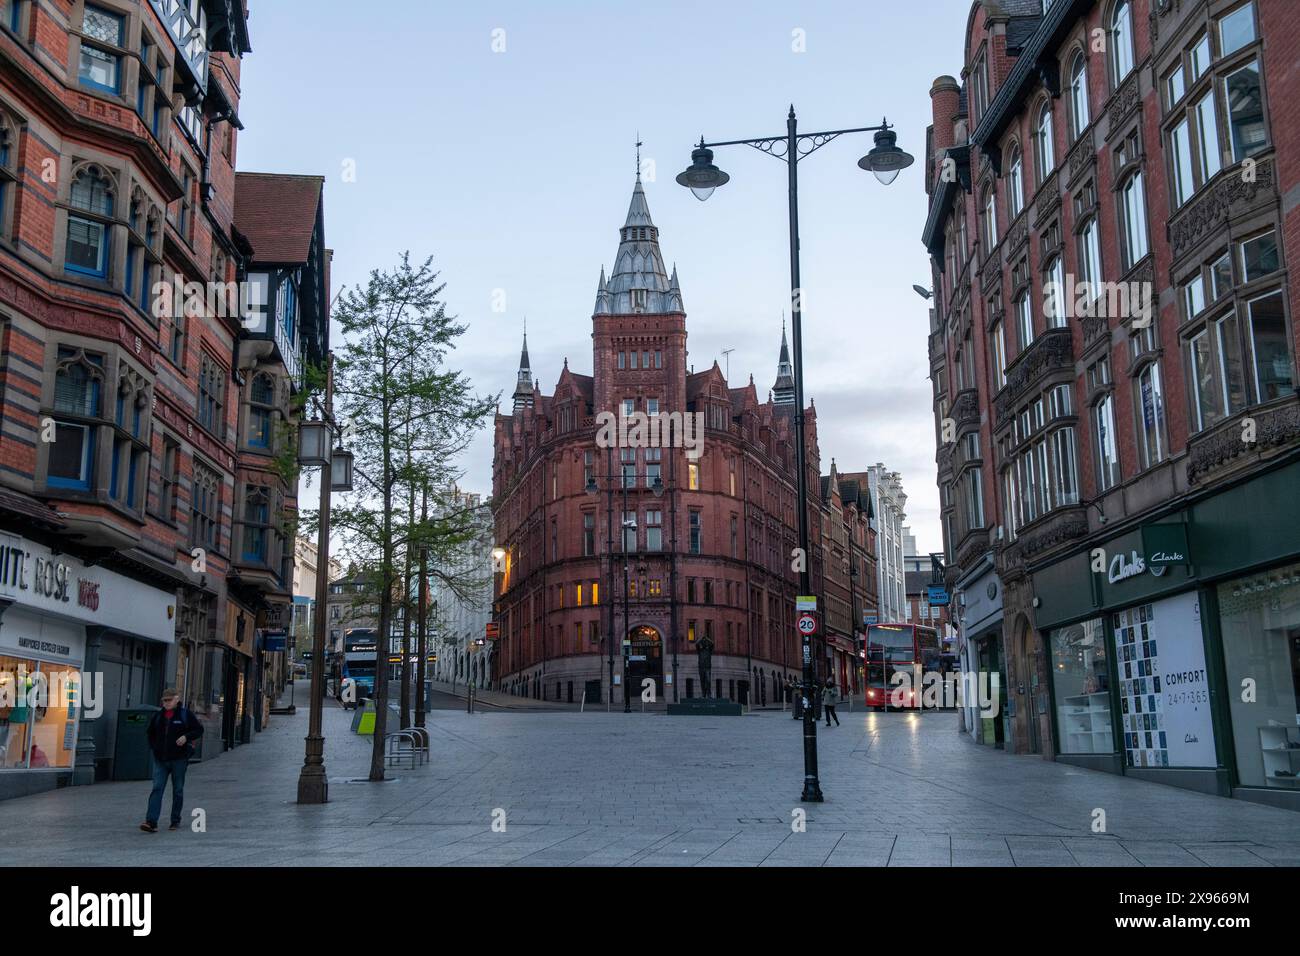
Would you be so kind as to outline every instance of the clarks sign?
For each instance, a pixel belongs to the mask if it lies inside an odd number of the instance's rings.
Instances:
[[[1109,564],[1108,571],[1108,581],[1112,584],[1140,575],[1148,570],[1156,577],[1162,576],[1165,572],[1164,566],[1149,566],[1149,562],[1136,551],[1132,551],[1127,560],[1123,554],[1116,554]]]
[[[1152,568],[1162,568],[1175,565],[1187,566],[1191,564],[1187,539],[1187,527],[1183,522],[1146,525],[1141,530],[1142,546],[1145,563]]]

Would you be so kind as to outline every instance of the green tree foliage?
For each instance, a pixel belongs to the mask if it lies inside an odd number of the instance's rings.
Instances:
[[[413,267],[406,252],[390,271],[372,270],[366,285],[342,292],[333,315],[343,330],[345,345],[336,351],[335,414],[343,423],[347,444],[355,455],[355,492],[331,508],[331,519],[349,554],[376,583],[380,613],[377,627],[381,636],[375,685],[376,720],[370,780],[384,780],[384,741],[388,712],[387,660],[396,609],[410,607],[407,566],[417,564],[420,547],[427,547],[435,574],[439,555],[459,547],[473,534],[472,522],[452,509],[422,521],[409,505],[427,487],[434,505],[441,489],[450,489],[459,477],[459,456],[493,414],[498,396],[476,396],[466,375],[447,364],[456,340],[467,328],[448,315],[440,298],[444,288],[430,258]],[[448,585],[462,591],[464,583],[448,579]]]

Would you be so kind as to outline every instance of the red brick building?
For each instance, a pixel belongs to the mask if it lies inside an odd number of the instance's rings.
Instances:
[[[800,642],[793,627],[797,576],[790,563],[796,540],[793,431],[793,385],[784,341],[772,398],[761,402],[754,381],[732,388],[716,363],[698,373],[688,366],[686,315],[676,271],[666,272],[642,184],[637,180],[609,279],[602,268],[593,315],[593,375],[579,374],[565,364],[552,395],[542,394],[534,378],[525,341],[511,412],[496,418],[493,497],[496,543],[505,550],[495,614],[502,633],[493,653],[493,682],[504,690],[546,699],[606,701],[615,678],[623,680],[623,640],[628,641],[628,680],[636,698],[651,679],[659,699],[707,695],[762,704],[779,700],[785,680],[800,672]],[[826,655],[838,656],[837,670],[846,682],[851,674],[849,553],[865,568],[873,542],[866,509],[855,482],[847,500],[835,477],[820,483],[815,407],[806,414],[812,549],[809,566],[816,583],[835,578],[827,590],[818,668],[825,672]],[[703,438],[696,458],[684,447],[644,447],[599,441],[601,413],[682,414],[698,414]],[[711,650],[710,686],[702,687],[698,649]],[[860,587],[853,596],[861,609],[869,598]],[[856,579],[875,581],[873,564]],[[622,533],[629,553],[625,579]]]
[[[79,783],[112,773],[117,709],[156,702],[163,686],[176,684],[207,726],[203,757],[248,740],[266,716],[266,635],[287,624],[293,559],[281,516],[295,512],[296,479],[275,464],[293,451],[289,397],[300,385],[301,363],[320,360],[325,346],[326,274],[318,178],[303,189],[267,189],[235,179],[241,56],[251,50],[242,0],[5,0],[0,3],[0,548],[8,559],[0,563],[0,674],[101,673],[103,716],[78,722],[76,708],[0,711],[0,793],[65,784],[75,763]],[[251,283],[262,293],[246,311],[239,292]]]
[[[1286,751],[1300,696],[1300,601],[1295,489],[1300,476],[1300,403],[1296,391],[1297,286],[1289,271],[1300,237],[1297,105],[1300,32],[1288,0],[1005,0],[971,4],[960,81],[942,76],[932,86],[933,122],[927,152],[928,217],[922,237],[932,255],[935,289],[930,346],[948,574],[963,631],[967,666],[1000,673],[1005,699],[996,719],[968,718],[967,729],[988,744],[1220,793],[1239,792],[1275,802],[1295,797],[1291,771],[1277,775],[1269,745]],[[1275,711],[1237,706],[1241,681],[1265,673]],[[1273,740],[1278,721],[1291,727]]]

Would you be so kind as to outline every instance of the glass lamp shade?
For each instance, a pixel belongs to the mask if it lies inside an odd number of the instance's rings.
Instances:
[[[330,438],[327,425],[320,421],[306,421],[299,424],[298,460],[301,465],[323,467],[329,464],[329,444]]]
[[[692,153],[692,165],[674,178],[678,184],[689,188],[699,201],[707,200],[712,194],[715,188],[726,184],[731,177],[713,164],[713,152],[701,143]]]
[[[330,491],[344,492],[353,490],[353,453],[342,448],[337,448],[332,452],[330,464]]]
[[[874,135],[875,145],[872,150],[858,161],[859,168],[871,171],[883,185],[889,185],[894,181],[901,170],[912,165],[914,158],[909,154],[896,146],[896,134],[891,130],[879,130]]]

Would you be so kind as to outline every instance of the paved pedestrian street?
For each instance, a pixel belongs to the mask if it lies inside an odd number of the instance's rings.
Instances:
[[[393,768],[387,783],[365,783],[370,742],[349,732],[351,714],[329,704],[324,712],[331,802],[321,807],[294,803],[307,713],[277,718],[253,743],[189,769],[185,819],[198,807],[206,813],[206,832],[140,832],[149,783],[105,783],[8,801],[0,818],[0,838],[10,865],[388,865],[1025,866],[1300,865],[1300,814],[984,749],[957,732],[955,714],[845,714],[843,726],[818,732],[825,804],[808,806],[804,833],[792,828],[803,778],[799,725],[778,710],[737,717],[684,717],[639,713],[435,710],[429,714],[433,756],[425,766]],[[1105,810],[1106,832],[1092,833],[1095,809]]]

